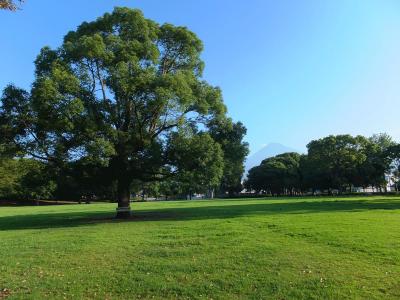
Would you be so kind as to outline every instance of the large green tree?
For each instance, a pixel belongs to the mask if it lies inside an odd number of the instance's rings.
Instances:
[[[112,13],[107,13],[93,22],[85,22],[65,36],[63,44],[57,49],[43,48],[36,60],[36,77],[31,91],[27,92],[11,86],[7,87],[3,95],[0,116],[3,144],[14,147],[33,157],[61,166],[66,162],[83,159],[101,160],[107,164],[110,173],[118,182],[118,217],[125,217],[130,215],[130,185],[133,180],[147,181],[161,178],[175,170],[167,156],[169,136],[179,128],[189,125],[207,124],[211,119],[223,117],[225,111],[220,90],[210,85],[202,79],[203,63],[200,57],[203,46],[195,34],[186,28],[169,24],[160,25],[144,17],[140,11],[127,8],[115,8]]]

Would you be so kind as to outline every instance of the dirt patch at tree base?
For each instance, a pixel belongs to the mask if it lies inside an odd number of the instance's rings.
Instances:
[[[11,291],[9,289],[5,288],[4,289],[0,289],[0,299],[4,299],[11,295]]]

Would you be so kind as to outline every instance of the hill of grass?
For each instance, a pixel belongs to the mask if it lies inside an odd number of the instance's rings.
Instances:
[[[114,221],[115,204],[70,205],[33,207],[0,207],[0,298],[57,299],[95,298],[102,299],[163,299],[168,298],[191,299],[378,299],[400,299],[400,197],[298,198],[161,202],[133,204],[134,216],[130,221]]]

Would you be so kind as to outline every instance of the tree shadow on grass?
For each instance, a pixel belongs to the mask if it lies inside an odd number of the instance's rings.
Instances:
[[[26,229],[39,229],[56,228],[73,227],[85,225],[92,223],[96,220],[102,220],[111,219],[113,215],[113,212],[107,213],[103,211],[82,211],[80,212],[76,212],[60,213],[56,212],[52,213],[39,213],[35,214],[19,215],[0,217],[0,231]]]
[[[71,227],[93,225],[101,223],[139,222],[152,221],[183,221],[192,220],[225,219],[256,215],[298,214],[336,212],[354,212],[372,210],[400,210],[400,199],[376,198],[375,199],[339,200],[301,201],[277,203],[276,201],[246,204],[242,201],[240,204],[226,205],[221,199],[221,205],[210,205],[190,207],[164,208],[159,209],[133,211],[132,217],[127,220],[118,220],[114,219],[114,212],[94,211],[88,211],[61,213],[48,213],[10,216],[0,217],[0,231],[26,229],[39,229]]]

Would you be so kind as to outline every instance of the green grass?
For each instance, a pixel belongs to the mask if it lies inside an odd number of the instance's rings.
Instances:
[[[119,299],[153,298],[207,299],[400,299],[400,197],[375,197],[353,198],[321,198],[184,201],[133,204],[135,217],[129,221],[114,221],[115,204],[100,204],[35,207],[0,207],[0,297],[38,299],[74,299],[78,298]]]

